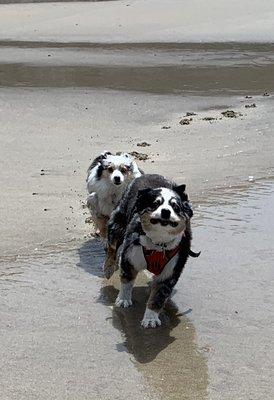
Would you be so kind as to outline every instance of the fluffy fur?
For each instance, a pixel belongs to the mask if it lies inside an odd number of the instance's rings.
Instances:
[[[121,307],[129,307],[132,303],[131,293],[134,281],[139,271],[148,268],[146,253],[166,257],[169,253],[171,258],[167,257],[164,266],[153,280],[151,291],[142,323],[142,327],[155,327],[161,324],[159,314],[165,302],[170,295],[180,276],[189,255],[198,256],[190,250],[191,242],[191,234],[190,219],[193,214],[184,185],[179,186],[159,175],[144,175],[133,181],[126,190],[120,203],[113,213],[108,225],[108,254],[105,267],[108,276],[114,271],[115,259],[120,248],[119,262],[121,281],[121,288],[115,304]]]
[[[109,152],[105,151],[93,161],[88,170],[87,177],[87,189],[89,194],[87,200],[87,204],[92,216],[93,221],[100,236],[104,238],[106,237],[106,229],[107,223],[112,212],[119,202],[126,187],[132,180],[141,175],[141,173],[135,161],[126,153],[118,153],[114,155]]]

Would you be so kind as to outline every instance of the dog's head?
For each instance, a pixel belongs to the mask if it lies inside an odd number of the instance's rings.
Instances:
[[[185,191],[185,185],[172,187],[173,189],[164,188],[150,189],[151,188],[145,189],[139,191],[136,205],[137,211],[140,216],[142,227],[147,236],[157,236],[161,237],[163,243],[182,233],[185,230],[188,223],[193,214],[190,203],[188,201],[188,197]]]
[[[122,186],[128,183],[136,177],[141,175],[136,164],[128,153],[121,153],[113,154],[106,151],[100,157],[97,174],[97,178],[100,179],[102,178],[110,181],[113,185]]]

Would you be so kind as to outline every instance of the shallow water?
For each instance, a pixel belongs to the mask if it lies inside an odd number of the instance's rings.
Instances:
[[[103,45],[79,43],[74,44],[66,43],[52,43],[10,42],[0,42],[1,55],[0,60],[0,86],[45,87],[74,87],[107,88],[118,90],[133,90],[154,93],[196,94],[202,95],[239,94],[261,94],[274,91],[274,48],[272,44],[172,44],[109,44]]]
[[[102,277],[103,252],[97,241],[92,240],[82,244],[78,249],[61,248],[53,250],[48,249],[34,257],[3,261],[0,266],[1,304],[1,352],[0,387],[4,398],[53,398],[98,398],[141,399],[145,398],[180,399],[236,399],[271,400],[274,395],[272,382],[273,370],[273,299],[274,183],[270,180],[251,185],[250,189],[230,189],[209,194],[206,202],[197,205],[193,225],[194,240],[193,250],[202,250],[201,258],[189,261],[176,289],[172,303],[168,304],[163,316],[163,326],[155,330],[144,330],[139,327],[148,291],[145,277],[141,276],[134,292],[134,306],[127,310],[115,309],[113,305],[119,283],[117,277],[107,283]]]

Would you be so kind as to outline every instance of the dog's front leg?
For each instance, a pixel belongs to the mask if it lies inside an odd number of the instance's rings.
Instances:
[[[154,281],[152,287],[150,295],[147,304],[144,316],[142,322],[141,320],[141,324],[145,329],[150,327],[154,328],[161,325],[161,321],[159,317],[160,312],[164,305],[166,300],[170,297],[174,285],[173,285],[171,280],[167,280],[162,282]]]
[[[124,260],[122,258],[121,265],[121,272],[120,276],[121,280],[121,287],[117,298],[115,303],[116,305],[117,306],[126,308],[132,305],[132,292],[134,281],[137,275],[138,271],[135,270],[133,266],[128,262],[130,261]]]

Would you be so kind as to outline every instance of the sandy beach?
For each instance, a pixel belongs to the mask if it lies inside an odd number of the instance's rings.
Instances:
[[[71,3],[0,4],[0,181],[2,198],[0,204],[0,284],[1,291],[0,314],[0,399],[104,399],[271,400],[274,394],[271,376],[273,372],[273,254],[274,140],[273,132],[274,82],[274,7],[270,1],[192,2],[143,0]],[[146,153],[149,159],[138,162],[145,172],[160,173],[186,185],[194,207],[193,230],[193,248],[203,252],[199,260],[190,260],[173,296],[162,317],[164,326],[155,331],[143,331],[139,324],[148,290],[146,276],[140,276],[135,292],[133,310],[118,310],[113,306],[119,285],[118,274],[106,282],[102,273],[104,253],[100,243],[93,236],[93,227],[87,220],[85,177],[87,167],[94,157],[104,149]],[[136,145],[144,140],[150,145],[144,148]]]
[[[274,36],[273,20],[274,10],[274,3],[268,0],[239,1],[211,0],[206,1],[194,0],[190,2],[178,0],[125,0],[121,1],[81,2],[64,3],[12,4],[5,4],[1,6],[0,22],[0,39],[5,40],[80,42],[107,42],[111,43],[136,42],[268,42],[273,42]],[[11,23],[15,18],[20,18],[20,24]]]

